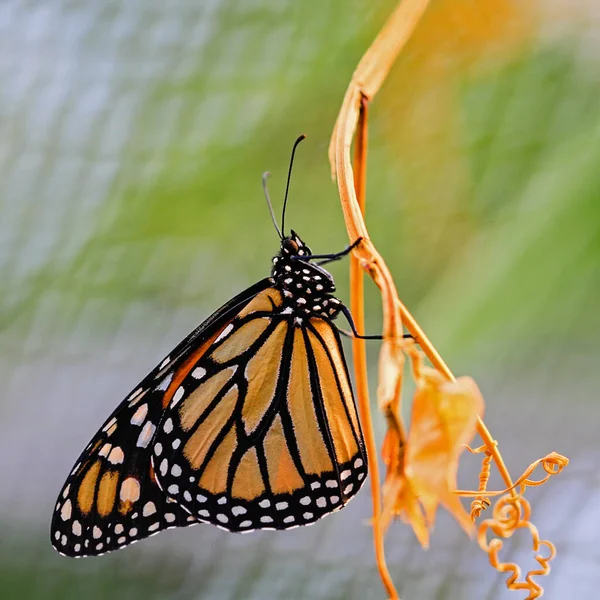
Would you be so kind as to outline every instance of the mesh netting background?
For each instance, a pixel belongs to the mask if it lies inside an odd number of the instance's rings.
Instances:
[[[339,250],[348,242],[325,154],[336,113],[355,65],[393,7],[395,2],[174,0],[68,1],[3,0],[0,4],[0,406],[0,598],[345,598],[384,598],[373,558],[367,490],[344,510],[307,529],[237,536],[206,526],[170,532],[103,558],[72,561],[56,555],[48,540],[49,523],[57,492],[79,452],[118,402],[171,347],[230,296],[265,275],[278,245],[262,196],[260,175],[270,169],[272,196],[281,202],[290,147],[299,132],[310,136],[299,149],[287,220],[318,253]],[[488,402],[486,420],[515,474],[552,449],[570,456],[572,463],[560,477],[530,494],[534,521],[560,552],[545,586],[547,598],[592,597],[600,582],[600,478],[596,469],[598,408],[600,210],[599,10],[593,1],[440,0],[434,2],[373,106],[370,139],[368,221],[372,237],[392,269],[401,294],[454,370],[475,376]],[[388,563],[403,598],[516,598],[455,523],[441,513],[428,553],[422,551],[405,525],[393,525],[387,539]],[[533,568],[527,537],[518,535],[505,546],[506,556]],[[368,328],[375,333],[380,325],[378,296],[368,285]],[[474,488],[479,461],[467,459],[459,484]],[[341,298],[347,300],[347,264],[332,265]],[[377,357],[377,344],[369,349],[373,368]]]

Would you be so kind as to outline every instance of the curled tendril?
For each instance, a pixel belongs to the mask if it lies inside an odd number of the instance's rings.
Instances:
[[[527,487],[534,487],[542,485],[552,476],[558,474],[568,465],[569,461],[566,457],[555,452],[552,452],[541,459],[531,464],[515,484],[515,486],[520,486],[521,495]],[[541,466],[546,473],[546,476],[539,480],[533,480],[529,478],[532,473],[538,466]]]
[[[494,507],[492,518],[486,520],[481,523],[478,533],[478,542],[481,548],[488,554],[491,566],[500,572],[509,574],[506,583],[509,590],[525,590],[529,592],[527,600],[539,599],[543,594],[543,589],[533,578],[550,574],[550,562],[556,554],[555,546],[549,541],[540,539],[538,530],[530,521],[531,511],[530,506],[526,499],[520,496],[515,497],[508,494],[499,498]],[[521,579],[521,571],[517,563],[504,563],[499,558],[499,554],[503,546],[502,538],[506,539],[512,536],[519,529],[527,529],[530,533],[532,540],[532,549],[540,568],[529,571],[526,575],[524,580]],[[488,542],[488,530],[496,536]],[[548,555],[541,554],[544,549]]]
[[[482,512],[488,508],[491,504],[489,497],[485,494],[489,480],[491,471],[492,455],[491,453],[485,445],[475,449],[471,448],[468,444],[466,447],[472,454],[480,453],[484,453],[484,457],[482,461],[482,465],[479,476],[479,486],[478,491],[480,494],[474,498],[471,504],[470,518],[474,521],[480,516]]]
[[[490,506],[489,496],[500,496],[493,508],[491,518],[485,520],[480,524],[477,535],[479,546],[488,554],[491,566],[500,572],[509,574],[506,581],[507,588],[511,590],[525,590],[529,592],[527,600],[539,599],[543,594],[543,588],[533,578],[550,574],[550,563],[557,553],[554,546],[549,540],[541,540],[537,529],[531,522],[531,506],[523,496],[527,488],[542,485],[552,476],[561,472],[569,463],[567,458],[555,452],[550,453],[544,457],[532,463],[510,487],[501,491],[487,491],[492,459],[491,450],[486,444],[474,449],[467,445],[467,449],[473,454],[484,453],[479,480],[479,487],[477,491],[455,491],[460,496],[474,496],[471,508],[471,517],[474,521],[486,507]],[[511,537],[519,529],[526,529],[530,532],[534,557],[541,568],[529,571],[522,580],[520,567],[515,563],[505,563],[500,560],[499,554],[503,547],[503,540]],[[540,479],[529,478],[539,465],[547,473]],[[489,531],[495,536],[488,541]]]
[[[547,482],[550,477],[560,473],[569,463],[568,458],[555,452],[552,452],[544,457],[533,462],[513,484],[512,486],[500,491],[490,491],[484,488],[487,497],[500,496],[509,492],[513,492],[512,497],[517,498],[523,495],[527,487],[535,487],[540,486]],[[480,476],[480,486],[478,490],[456,490],[455,493],[462,497],[473,497],[478,498],[483,490],[481,486],[484,473],[486,467],[482,466],[482,472]],[[541,479],[537,480],[530,479],[530,476],[538,466],[542,467],[547,474]],[[467,446],[467,449],[473,453],[485,452],[487,454],[490,450],[483,446],[479,448],[473,449]],[[515,493],[517,489],[519,493]]]

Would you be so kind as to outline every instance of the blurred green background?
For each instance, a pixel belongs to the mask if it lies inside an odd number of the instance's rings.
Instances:
[[[168,533],[107,557],[74,561],[58,556],[49,545],[48,529],[56,494],[79,452],[118,402],[173,345],[233,294],[266,275],[278,244],[262,195],[260,176],[268,168],[274,204],[281,205],[291,142],[303,131],[309,137],[298,150],[287,221],[317,253],[339,250],[348,243],[326,156],[330,133],[354,66],[395,5],[395,1],[127,0],[104,2],[61,0],[1,0],[0,7],[0,367],[4,391],[0,397],[0,598],[356,599],[385,597],[376,573],[369,527],[369,494],[366,490],[345,510],[307,529],[236,536],[206,525]],[[388,262],[403,299],[456,373],[475,376],[487,400],[486,419],[514,475],[551,449],[570,456],[571,464],[563,474],[528,494],[541,535],[555,542],[559,554],[544,585],[549,599],[594,597],[600,582],[600,481],[595,459],[600,449],[598,434],[600,251],[600,13],[593,0],[435,0],[371,109],[367,221],[372,238]],[[445,514],[440,516],[429,552],[422,552],[405,525],[395,524],[387,537],[388,563],[403,599],[520,599],[487,564],[487,558]],[[506,557],[533,568],[528,539],[518,536],[505,545]],[[376,332],[381,324],[378,293],[367,284],[368,331]],[[459,482],[464,488],[475,488],[479,460],[467,458]],[[342,300],[348,300],[347,262],[332,265]],[[377,343],[369,348],[374,392]]]

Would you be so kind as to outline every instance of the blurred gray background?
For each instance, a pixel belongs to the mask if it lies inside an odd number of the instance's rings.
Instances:
[[[48,530],[55,497],[78,454],[117,403],[184,335],[235,293],[266,275],[278,245],[261,192],[261,172],[272,171],[271,194],[280,207],[291,144],[300,132],[309,136],[298,152],[287,220],[317,252],[337,251],[347,244],[335,185],[330,182],[326,151],[336,114],[356,63],[395,5],[394,1],[192,0],[0,0],[0,348],[0,598],[229,599],[384,599],[372,551],[369,492],[364,490],[348,508],[307,529],[236,536],[206,525],[167,533],[106,557],[75,561],[60,557],[49,545]],[[600,284],[600,11],[594,0],[435,0],[372,107],[368,185],[368,223],[371,235],[392,270],[401,295],[456,374],[472,374],[487,400],[486,419],[515,477],[533,460],[555,450],[571,457],[570,467],[542,488],[528,491],[535,524],[559,549],[550,578],[543,578],[547,599],[593,598],[600,583],[600,478],[598,471]],[[445,514],[440,515],[429,552],[421,551],[408,527],[395,523],[387,536],[388,564],[403,599],[522,599],[526,595],[508,591],[483,554]],[[505,558],[533,567],[528,537],[518,535],[506,545]],[[374,286],[367,284],[368,331],[380,328],[380,302]],[[465,457],[460,486],[476,488],[479,458]],[[347,262],[332,265],[342,300],[348,300]],[[378,344],[369,346],[373,393]],[[383,438],[382,420],[376,417],[378,440]]]

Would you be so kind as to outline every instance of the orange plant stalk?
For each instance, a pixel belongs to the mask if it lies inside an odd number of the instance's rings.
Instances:
[[[503,494],[494,507],[492,518],[486,520],[479,526],[478,541],[496,569],[510,574],[506,582],[509,589],[527,590],[531,599],[541,597],[543,590],[532,577],[549,574],[549,562],[555,555],[554,545],[540,537],[530,520],[530,508],[523,495],[528,485],[540,485],[568,464],[566,457],[553,453],[534,463],[514,484],[493,438],[482,420],[483,400],[474,382],[466,377],[456,379],[417,323],[400,300],[390,272],[371,241],[364,221],[368,104],[385,80],[392,65],[414,30],[428,5],[428,0],[405,0],[399,4],[357,66],[347,91],[335,125],[329,149],[332,176],[336,178],[347,230],[351,242],[362,237],[351,258],[351,308],[359,333],[364,330],[363,271],[367,271],[381,291],[383,311],[383,340],[379,359],[378,405],[386,419],[387,431],[382,454],[387,468],[382,501],[376,447],[370,410],[364,340],[354,339],[353,350],[358,403],[365,434],[371,478],[375,554],[382,582],[390,598],[399,598],[385,563],[383,534],[392,516],[399,516],[411,524],[419,540],[426,547],[437,508],[442,503],[468,533],[472,533],[472,522],[491,504],[488,497]],[[498,553],[502,546],[501,538],[508,538],[519,528],[527,528],[532,536],[532,549],[541,568],[531,572],[521,581],[518,565],[500,562]],[[471,451],[485,453],[478,490],[458,492],[455,487],[459,455],[466,446]],[[400,412],[402,378],[406,356],[410,359],[417,388],[410,430],[407,436]],[[492,461],[505,482],[506,490],[494,492],[486,490]],[[460,495],[473,497],[471,520],[459,501]],[[530,480],[529,476],[540,463],[548,475],[540,481]],[[474,451],[467,446],[476,430],[484,445]],[[358,124],[353,172],[350,151]],[[403,324],[414,340],[403,340]],[[420,347],[434,367],[425,366]],[[488,530],[497,537],[488,542]],[[542,547],[548,556],[539,555]]]
[[[398,598],[394,585],[385,561],[383,536],[384,532],[381,526],[381,512],[380,479],[376,446],[369,400],[365,340],[353,337],[353,358],[359,411],[363,427],[370,475],[373,511],[374,542],[377,564],[382,582],[390,598],[394,599]],[[363,215],[365,206],[368,105],[366,98],[362,98],[355,149],[355,167],[354,182],[358,204]],[[350,264],[351,310],[358,332],[364,335],[364,303],[363,299],[364,279],[360,261],[351,254]]]

